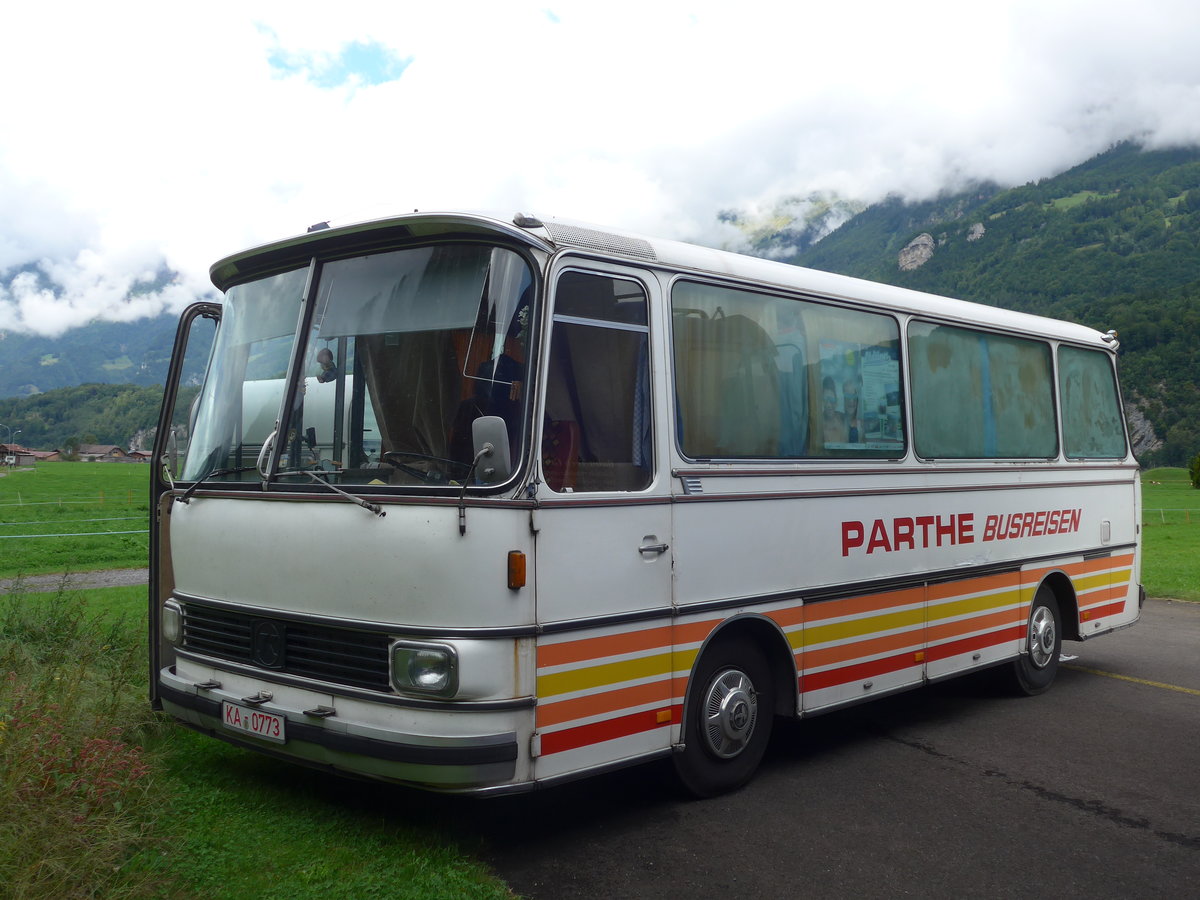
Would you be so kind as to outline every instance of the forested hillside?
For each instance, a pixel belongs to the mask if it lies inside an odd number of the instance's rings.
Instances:
[[[150,433],[156,425],[162,390],[160,386],[87,384],[48,392],[27,398],[0,400],[0,422],[20,431],[14,442],[35,449],[64,449],[78,443],[116,444],[125,449],[150,449]],[[0,432],[0,437],[7,438],[9,432]]]
[[[1122,145],[1062,175],[1006,191],[992,186],[922,204],[905,204],[895,200],[873,206],[789,261],[804,265],[1004,307],[1072,320],[1103,330],[1115,329],[1120,333],[1122,374],[1127,399],[1149,420],[1159,440],[1140,452],[1143,464],[1183,465],[1200,447],[1200,149],[1143,152],[1133,145]],[[900,268],[901,252],[917,241],[904,255],[909,269]]]

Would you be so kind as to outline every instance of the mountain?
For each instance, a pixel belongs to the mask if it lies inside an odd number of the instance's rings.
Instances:
[[[164,314],[157,317],[128,322],[95,321],[85,326],[72,329],[55,338],[0,330],[0,398],[30,396],[57,389],[88,383],[126,384],[146,386],[160,385],[165,382],[178,316]]]
[[[785,258],[793,263],[993,305],[1075,321],[1105,331],[1119,331],[1122,381],[1140,460],[1146,465],[1183,465],[1200,450],[1200,147],[1145,152],[1132,144],[1122,144],[1065,173],[1010,190],[987,184],[920,204],[892,199],[869,207],[814,244]]]
[[[70,441],[146,448],[147,432],[154,428],[178,322],[177,316],[165,315],[124,323],[98,321],[68,331],[56,338],[0,331],[0,422],[20,433],[15,442],[36,449],[64,448]],[[200,345],[212,337],[206,329],[199,329],[191,360],[206,360],[208,347]],[[183,372],[184,385],[198,385],[204,374],[200,368]],[[7,440],[12,432],[0,430],[0,438]]]
[[[793,263],[1009,308],[1076,321],[1104,331],[1119,331],[1121,374],[1136,449],[1143,465],[1183,465],[1200,451],[1200,148],[1148,151],[1123,143],[1067,172],[1010,190],[987,184],[917,204],[893,198],[866,208],[834,195],[787,197],[760,213],[721,212],[720,219],[742,231],[744,251]],[[21,442],[46,449],[92,433],[98,442],[129,445],[138,430],[153,427],[152,399],[165,377],[176,320],[166,315],[133,323],[94,323],[54,339],[0,332],[0,422],[22,430]],[[195,385],[202,372],[185,372],[185,379]]]

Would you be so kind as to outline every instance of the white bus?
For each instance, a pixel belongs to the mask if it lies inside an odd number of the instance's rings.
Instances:
[[[759,764],[776,716],[805,717],[991,666],[1025,695],[1043,692],[1055,678],[1062,640],[1084,641],[1136,622],[1141,604],[1138,470],[1127,439],[1115,370],[1116,337],[1085,327],[702,248],[536,218],[417,213],[297,236],[218,261],[210,273],[225,300],[185,312],[157,435],[151,562],[151,699],[179,720],[214,737],[308,765],[448,792],[513,792],[666,756],[689,791],[708,796],[743,785]],[[197,400],[176,403],[189,337],[202,319],[218,325]]]

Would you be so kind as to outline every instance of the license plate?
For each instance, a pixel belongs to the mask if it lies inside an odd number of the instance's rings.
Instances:
[[[226,728],[278,743],[286,743],[285,717],[226,701],[222,701],[222,723]]]

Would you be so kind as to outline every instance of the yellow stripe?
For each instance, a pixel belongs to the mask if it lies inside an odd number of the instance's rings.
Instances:
[[[1200,690],[1164,683],[1147,680],[1077,665],[1064,664],[1063,668],[1115,679],[1137,684],[1193,695],[1200,696]]]
[[[965,598],[929,607],[930,613],[929,621],[932,622],[967,614],[989,612],[1018,603],[1020,599],[1020,591],[1016,589],[1008,589],[1002,591],[977,597]]]
[[[893,613],[819,626],[806,626],[803,631],[802,639],[804,647],[811,647],[818,644],[830,643],[903,628],[922,626],[924,622],[924,608],[918,607]]]
[[[1084,591],[1093,588],[1108,586],[1111,578],[1109,573],[1106,572],[1098,574],[1073,579],[1074,585],[1077,592]]]
[[[538,695],[543,697],[608,686],[619,683],[644,678],[664,675],[673,671],[671,652],[659,654],[540,676],[537,680]]]

